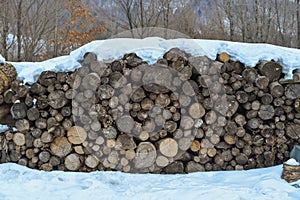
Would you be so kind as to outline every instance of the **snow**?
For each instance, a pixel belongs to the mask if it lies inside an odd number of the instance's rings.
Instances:
[[[183,175],[166,175],[144,174],[130,174],[118,172],[100,172],[100,171],[89,173],[59,172],[60,171],[47,172],[34,170],[14,164],[10,163],[0,165],[0,199],[4,200],[19,199],[70,199],[74,200],[91,199],[116,199],[120,200],[167,199],[224,199],[237,200],[244,199],[267,200],[295,200],[300,198],[300,189],[295,188],[280,178],[282,166],[244,171],[210,172],[200,172]]]
[[[6,125],[4,125],[0,124],[0,133],[5,132],[7,130],[8,130],[9,127]]]
[[[0,53],[0,63],[5,63],[5,59]]]
[[[159,199],[224,199],[236,200],[240,199],[275,200],[279,199],[292,200],[300,200],[300,189],[291,185],[300,185],[300,181],[289,184],[285,180],[281,179],[282,165],[268,168],[240,171],[200,172],[182,175],[129,174],[120,172],[104,172],[99,171],[90,173],[68,172],[57,171],[47,172],[29,169],[25,167],[10,163],[0,164],[0,199],[6,200],[17,199],[86,199]],[[41,71],[49,70],[60,71],[72,70],[79,66],[84,54],[88,52],[95,52],[101,61],[109,61],[120,58],[126,53],[135,52],[147,62],[153,63],[167,51],[174,47],[180,48],[195,56],[205,55],[215,60],[216,54],[224,51],[229,53],[234,60],[239,60],[249,66],[255,66],[259,60],[274,60],[283,63],[285,72],[290,73],[285,77],[290,78],[292,70],[300,68],[300,50],[265,44],[253,44],[219,41],[183,39],[165,40],[161,38],[154,37],[142,39],[116,39],[97,41],[92,42],[70,53],[70,55],[59,57],[42,62],[31,63],[27,62],[12,62],[17,69],[19,76],[26,82],[34,82]],[[0,130],[8,128],[0,125]],[[294,164],[294,161],[287,161]]]
[[[287,74],[285,78],[291,78],[293,69],[300,69],[300,50],[296,49],[283,47],[267,44],[256,44],[232,42],[215,40],[189,39],[177,39],[167,40],[156,37],[149,37],[151,38],[139,39],[120,38],[114,39],[93,41],[75,50],[68,55],[55,58],[46,61],[33,63],[29,62],[12,62],[13,65],[16,66],[19,76],[25,82],[34,82],[41,71],[50,70],[56,71],[69,70],[73,70],[80,65],[79,61],[82,60],[83,56],[86,52],[93,52],[97,54],[98,60],[108,62],[122,57],[126,53],[136,52],[138,56],[139,56],[149,63],[154,63],[158,59],[162,57],[165,52],[172,48],[177,47],[195,56],[205,55],[212,59],[215,59],[217,53],[226,52],[230,54],[233,60],[239,60],[249,66],[254,66],[261,60],[274,60],[280,62],[284,67],[284,72]]]
[[[293,158],[289,159],[286,163],[286,164],[291,165],[296,165],[294,166],[300,165],[300,163],[295,160],[296,159]]]

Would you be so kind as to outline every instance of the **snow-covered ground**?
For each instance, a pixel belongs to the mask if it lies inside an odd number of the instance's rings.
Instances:
[[[127,199],[222,199],[239,200],[243,199],[278,200],[300,199],[300,189],[292,186],[294,184],[300,185],[300,181],[290,184],[281,179],[282,165],[269,168],[244,171],[208,172],[201,172],[184,175],[129,174],[118,172],[96,172],[90,173],[56,172],[45,172],[29,169],[19,165],[6,163],[0,165],[0,200],[32,199]],[[13,63],[16,67],[20,77],[26,82],[33,82],[40,72],[47,70],[72,70],[79,66],[79,61],[86,52],[96,52],[99,60],[108,61],[122,57],[124,53],[135,52],[146,61],[153,63],[172,47],[178,47],[194,55],[206,55],[214,60],[216,54],[224,51],[229,53],[233,59],[239,60],[249,66],[253,66],[260,60],[272,60],[279,61],[283,64],[285,72],[289,72],[287,79],[291,77],[292,70],[300,67],[300,50],[287,48],[264,44],[249,44],[221,41],[177,39],[171,40],[166,40],[159,38],[148,38],[144,39],[114,39],[102,41],[94,41],[74,51],[70,55],[60,57],[37,63]]]
[[[197,199],[214,200],[218,199],[231,200],[300,200],[300,188],[295,188],[280,178],[282,169],[282,165],[269,168],[244,171],[210,172],[201,172],[182,175],[165,175],[143,174],[129,174],[118,172],[99,172],[85,173],[63,172],[54,171],[50,172],[37,171],[13,164],[2,164],[0,167],[0,200],[9,200],[28,199],[36,200],[40,199],[71,200],[95,199],[104,200],[114,199],[119,200],[147,200],[151,199],[156,200],[160,199],[167,200],[182,200]]]

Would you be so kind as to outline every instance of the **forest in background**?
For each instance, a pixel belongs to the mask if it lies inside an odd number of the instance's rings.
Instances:
[[[0,52],[7,60],[16,61],[39,61],[58,56],[67,54],[71,51],[93,40],[110,38],[123,32],[146,27],[158,27],[173,30],[183,34],[191,38],[214,39],[255,43],[267,43],[296,48],[300,48],[300,0],[171,0],[52,0],[0,0]],[[139,38],[150,36],[152,34],[140,32]]]

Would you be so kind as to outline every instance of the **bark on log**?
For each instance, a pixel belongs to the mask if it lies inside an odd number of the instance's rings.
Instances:
[[[281,97],[284,93],[284,88],[280,83],[276,81],[277,82],[272,82],[270,85],[270,91],[272,96],[275,97]]]
[[[285,95],[288,99],[295,100],[295,99],[300,98],[300,84],[288,84],[285,88]]]
[[[260,73],[265,76],[269,78],[270,82],[272,82],[278,80],[282,75],[282,73],[283,67],[279,64],[275,62],[271,61],[261,61],[257,66]]]

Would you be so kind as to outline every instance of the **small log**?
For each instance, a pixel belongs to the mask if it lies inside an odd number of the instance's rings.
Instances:
[[[279,82],[275,81],[276,82],[272,82],[269,87],[270,87],[270,91],[272,96],[275,97],[281,97],[284,93],[284,88]]]
[[[213,168],[215,168],[212,170],[221,170],[222,166],[223,168],[224,162],[224,161],[222,157],[220,156],[222,155],[216,155],[214,158],[214,160],[215,164]]]
[[[80,144],[84,142],[86,140],[87,136],[87,132],[82,127],[78,126],[74,126],[70,128],[67,133],[68,140],[73,144]]]
[[[264,105],[268,105],[272,103],[273,99],[273,96],[271,94],[267,93],[265,94],[261,97],[261,100]]]
[[[146,91],[155,93],[157,94],[166,93],[170,91],[170,89],[172,82],[172,75],[171,70],[165,67],[154,65],[150,66],[152,67],[146,68],[144,75],[142,79],[143,83],[143,87]]]
[[[161,105],[162,107],[166,107],[170,104],[171,100],[169,96],[165,94],[159,94],[156,99],[155,102],[157,105]]]
[[[217,114],[213,111],[208,111],[210,112],[207,112],[205,116],[205,120],[206,124],[212,124],[216,122],[217,118]]]
[[[269,86],[269,78],[265,76],[258,76],[255,81],[256,86],[260,89],[264,90],[265,89]]]
[[[72,127],[73,123],[70,119],[65,119],[62,123],[63,128],[66,130],[68,130]]]
[[[204,116],[205,114],[205,110],[201,103],[193,103],[189,108],[189,110],[188,111],[190,116],[194,119],[198,119]]]
[[[38,119],[40,117],[40,113],[38,109],[36,108],[31,108],[27,110],[27,117],[30,121],[34,121]]]
[[[27,108],[25,104],[26,103],[21,102],[19,103],[12,104],[14,105],[11,108],[11,114],[14,119],[22,119],[26,117]]]
[[[262,105],[260,108],[259,112],[258,110],[258,116],[263,120],[267,120],[272,119],[275,113],[275,111],[272,105]]]
[[[212,149],[208,149],[207,154],[209,157],[213,158],[217,155],[217,151],[216,148],[210,148]]]
[[[278,80],[282,75],[282,73],[283,67],[279,64],[275,62],[271,61],[260,61],[260,62],[257,66],[258,69],[261,74],[269,78],[270,82],[272,82]]]
[[[252,110],[258,111],[259,110],[261,105],[260,101],[256,100],[252,102],[251,105]]]
[[[273,102],[274,106],[279,107],[283,106],[284,104],[284,100],[281,98],[276,98],[276,100],[275,98]]]
[[[117,120],[116,122],[118,130],[125,133],[130,134],[134,126],[134,122],[133,118],[129,115],[124,115],[118,119]]]
[[[40,118],[35,121],[35,126],[39,129],[46,129],[47,127],[47,120],[44,118]]]
[[[148,142],[141,142],[138,146],[135,154],[134,161],[135,165],[134,165],[136,169],[143,169],[149,167],[155,163],[157,155],[156,149],[154,145],[152,143]]]
[[[165,167],[169,165],[169,159],[163,156],[159,156],[156,158],[156,162],[155,162],[157,166],[161,167]]]
[[[51,142],[50,148],[53,154],[59,157],[64,157],[69,154],[72,150],[72,148],[71,144],[66,137],[56,137],[52,143]]]
[[[26,119],[23,119],[16,121],[15,125],[18,131],[23,132],[28,131],[30,129],[30,125],[28,120]]]
[[[10,113],[10,106],[6,104],[2,105],[0,105],[0,119],[4,117],[5,116]]]
[[[4,102],[8,104],[13,103],[13,99],[12,101],[14,95],[16,94],[11,90],[6,90],[3,95],[4,99]]]
[[[46,131],[42,133],[41,137],[41,141],[44,143],[49,143],[53,141],[53,138],[52,134]]]
[[[173,121],[167,121],[164,125],[165,130],[171,133],[173,133],[177,128],[177,123]]]
[[[217,61],[223,62],[224,63],[229,62],[230,58],[229,54],[225,52],[223,52],[217,55]]]
[[[227,144],[231,145],[235,144],[236,140],[234,136],[234,135],[229,134],[225,134],[224,136],[224,140]]]
[[[93,72],[87,75],[82,79],[81,84],[82,85],[84,89],[89,89],[93,91],[95,91],[98,85],[101,81],[100,77],[97,73]]]
[[[20,132],[16,133],[13,135],[13,140],[16,145],[20,146],[25,145],[25,141],[26,143],[25,139],[25,135],[22,133],[18,133]]]
[[[248,102],[248,94],[246,92],[242,91],[238,91],[236,94],[236,99],[237,99],[239,103],[244,103]]]
[[[195,89],[196,89],[198,88],[193,89],[195,88],[190,84],[194,84],[193,83],[192,81],[185,81],[182,86],[182,90],[185,95],[190,96],[194,96],[196,92],[195,93]]]
[[[166,167],[165,166],[164,171],[168,174],[180,174],[184,173],[184,166],[182,162],[180,161],[176,161],[170,164]]]
[[[262,146],[264,142],[264,138],[260,135],[255,135],[253,138],[253,144],[257,146]]]
[[[169,138],[167,138],[163,140],[159,143],[159,149],[162,154],[167,157],[175,157],[177,155],[178,151],[178,144],[175,139]]]
[[[151,110],[154,105],[153,101],[151,99],[147,98],[146,98],[142,100],[141,104],[141,108],[144,110]]]
[[[246,120],[244,115],[238,114],[239,115],[235,116],[234,120],[238,125],[242,127],[246,124]]]
[[[201,144],[198,140],[194,140],[191,145],[190,149],[192,150],[190,151],[196,152],[200,150],[201,146]]]
[[[182,118],[180,122],[180,128],[183,128],[184,130],[188,130],[192,128],[194,125],[194,121],[191,117],[187,116],[182,116]]]
[[[270,127],[271,126],[265,125],[261,131],[262,136],[266,138],[270,138],[272,135],[273,137],[274,131],[275,130]]]
[[[257,72],[254,68],[250,67],[246,67],[243,71],[242,73],[242,77],[249,83],[254,83],[256,80],[258,76]]]
[[[96,95],[100,100],[110,99],[114,94],[115,92],[114,88],[107,84],[102,84],[104,85],[100,85],[97,90]]]
[[[247,123],[247,127],[248,127],[253,130],[254,129],[258,129],[258,128],[262,123],[262,121],[261,120],[257,118],[252,118],[254,119],[250,119]]]
[[[112,126],[108,126],[110,127],[104,128],[102,129],[103,135],[106,137],[104,138],[111,139],[115,139],[117,136],[117,130]]]
[[[237,131],[237,126],[235,122],[233,121],[228,121],[226,127],[225,125],[225,129],[228,134],[235,135]]]
[[[125,150],[132,150],[136,148],[136,144],[133,139],[133,138],[126,134],[121,134],[123,135],[119,135],[117,139],[117,143],[118,142],[121,144],[121,148]]]
[[[298,140],[300,137],[300,124],[288,123],[286,126],[286,135],[290,137],[291,139]]]
[[[195,162],[196,161],[189,161],[187,164],[186,168],[186,172],[189,173],[196,172],[205,171],[205,170],[204,166],[200,164]]]
[[[95,169],[99,164],[100,163],[98,158],[96,156],[92,155],[88,155],[86,159],[85,160],[85,165],[92,169]]]
[[[81,161],[78,154],[74,153],[69,155],[65,158],[64,164],[67,169],[71,171],[77,171],[81,166]]]
[[[38,156],[39,160],[43,162],[44,163],[48,162],[50,158],[50,153],[47,151],[44,151],[40,152]]]
[[[231,117],[232,116],[237,112],[239,105],[240,104],[236,101],[234,96],[229,96],[227,97],[227,101],[228,105],[227,103],[228,109],[226,115],[227,117]],[[222,107],[224,107],[223,104]]]
[[[56,73],[52,71],[44,71],[44,73],[43,71],[39,77],[38,81],[42,86],[46,86],[47,87],[54,84],[56,80]]]
[[[295,99],[300,98],[300,84],[288,84],[285,88],[285,95],[288,99],[295,100]]]

